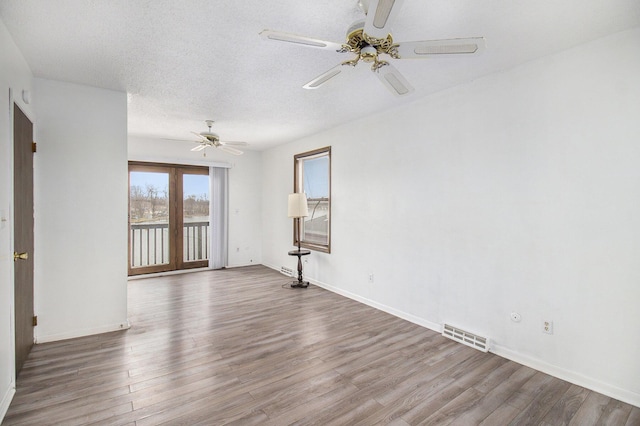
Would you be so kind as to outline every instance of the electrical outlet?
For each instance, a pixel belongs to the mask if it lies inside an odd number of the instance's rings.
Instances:
[[[544,320],[543,323],[543,333],[549,334],[553,334],[553,321],[549,320]]]
[[[374,281],[374,274],[372,273],[370,274],[369,275],[369,283],[373,283]]]

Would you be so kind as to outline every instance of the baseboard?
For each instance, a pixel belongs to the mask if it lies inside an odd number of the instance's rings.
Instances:
[[[316,280],[305,275],[305,280],[309,281],[310,283],[328,290],[335,293],[385,312],[400,318],[416,324],[434,331],[438,333],[442,333],[442,325],[428,321],[424,319],[393,308],[375,301],[363,297],[358,295]],[[276,267],[265,263],[263,265],[280,273],[280,267]]]
[[[75,338],[88,336],[98,334],[129,329],[131,326],[127,318],[126,320],[121,323],[88,329],[75,330],[70,332],[51,335],[40,336],[36,336],[35,343],[38,344]]]
[[[224,268],[227,269],[240,268],[252,266],[257,266],[261,265],[261,263],[252,262],[245,264],[240,264],[228,265]]]
[[[538,359],[532,358],[499,345],[491,344],[490,352],[502,357],[534,369],[571,383],[591,390],[640,408],[640,394],[611,385],[582,375],[573,371],[558,367]]]
[[[145,274],[136,275],[128,276],[128,281],[130,281],[142,279],[159,277],[171,275],[177,275],[196,272],[209,271],[214,269],[207,267],[203,267],[201,268],[197,268],[185,269],[170,271],[161,272]]]
[[[354,300],[410,322],[426,328],[436,332],[439,334],[442,332],[442,325],[428,321],[424,319],[393,308],[375,301],[363,297],[333,286],[305,277],[309,282],[313,284],[348,298]]]
[[[0,422],[1,424],[7,412],[14,395],[15,395],[15,383],[12,381],[10,385],[2,399],[0,403]]]
[[[275,265],[271,265],[266,263],[262,263],[262,265],[274,270],[279,273],[281,273],[280,268],[281,270],[281,266],[277,266],[277,268]],[[305,275],[305,279],[307,279],[308,281],[308,279]]]
[[[530,357],[493,343],[488,351],[502,357],[574,384],[594,391],[640,408],[640,394],[611,385],[547,363],[541,360]],[[322,282],[313,279],[308,277],[304,277],[311,283],[320,287],[388,313],[439,333],[442,333],[442,325],[434,323],[368,299]],[[279,272],[279,268],[266,264],[266,266]]]

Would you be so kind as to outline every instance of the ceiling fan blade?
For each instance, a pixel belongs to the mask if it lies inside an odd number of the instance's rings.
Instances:
[[[317,48],[336,51],[342,49],[342,44],[298,35],[294,34],[275,31],[265,29],[259,34],[265,39],[292,43]]]
[[[189,139],[180,139],[166,138],[162,138],[160,139],[170,141],[185,142],[196,143],[200,143],[200,141],[196,141]]]
[[[200,151],[206,148],[206,145],[202,144],[199,145],[191,149],[191,151]]]
[[[414,91],[414,89],[399,71],[390,64],[388,64],[383,66],[374,72],[383,84],[394,94],[398,96],[404,96]]]
[[[219,142],[221,145],[234,146],[248,146],[248,144],[247,142],[237,141],[221,141]]]
[[[204,140],[208,140],[205,137],[198,133],[191,131],[191,133],[197,136],[201,139]]]
[[[431,40],[407,42],[398,43],[398,53],[401,59],[410,59],[432,57],[442,55],[469,54],[479,53],[485,49],[485,41],[483,37],[478,37],[474,38],[449,39],[439,40]]]
[[[339,64],[305,84],[303,87],[305,89],[316,89],[327,83],[329,81],[343,73],[347,72],[350,70],[354,69],[354,67],[349,65]]]
[[[404,0],[370,0],[364,27],[364,33],[371,37],[378,38],[386,38],[391,32],[390,27],[400,10]]]
[[[242,155],[243,153],[244,152],[226,145],[221,145],[217,147],[225,152],[226,152],[233,155]]]

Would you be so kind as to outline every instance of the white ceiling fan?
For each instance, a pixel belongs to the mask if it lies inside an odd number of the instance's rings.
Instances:
[[[220,140],[219,136],[211,131],[211,128],[214,122],[213,120],[205,120],[205,122],[208,127],[208,131],[199,133],[193,132],[192,133],[201,139],[197,142],[199,145],[191,149],[191,151],[200,151],[204,150],[208,147],[214,147],[233,155],[242,155],[244,152],[232,146],[247,146],[247,142],[231,142],[229,141],[225,142]],[[205,157],[206,153],[204,153]]]
[[[259,34],[266,39],[292,43],[342,53],[351,53],[357,56],[343,62],[320,75],[303,86],[306,89],[316,89],[343,73],[354,67],[361,61],[371,64],[371,69],[385,86],[395,95],[402,96],[411,93],[414,89],[411,85],[389,61],[397,59],[422,59],[436,56],[480,53],[485,45],[483,37],[403,42],[394,42],[391,34],[390,27],[402,6],[404,0],[359,0],[358,5],[365,14],[367,19],[354,22],[347,31],[345,43],[339,43],[265,29]]]

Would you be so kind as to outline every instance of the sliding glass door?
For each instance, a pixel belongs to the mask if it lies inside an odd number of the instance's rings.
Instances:
[[[171,213],[170,196],[169,189],[175,186],[175,177],[170,168],[159,166],[141,166],[129,165],[129,275],[172,270],[176,269],[174,249],[174,243],[171,230],[175,217]]]
[[[178,228],[178,241],[181,241],[178,258],[182,266],[181,269],[207,266],[209,257],[209,227],[209,206],[210,206],[208,169],[201,170],[189,169],[179,174],[177,186],[180,191],[181,206],[180,211],[181,224]]]
[[[129,163],[129,275],[134,275],[208,266],[210,248],[209,217],[209,176],[207,167],[201,167],[136,163]]]

